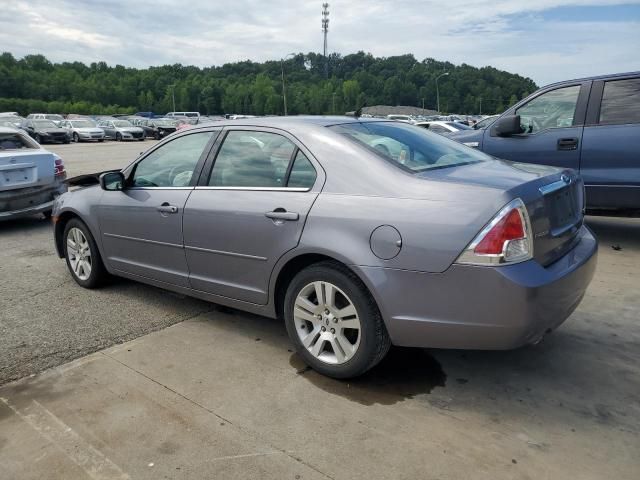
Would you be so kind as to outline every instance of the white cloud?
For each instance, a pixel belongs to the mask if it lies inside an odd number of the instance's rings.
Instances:
[[[79,2],[70,0],[32,0],[7,3],[0,11],[0,48],[18,56],[41,52],[54,61],[104,61],[139,67],[171,63],[206,66],[247,59],[258,61],[280,58],[290,52],[320,51],[322,47],[320,24],[321,1],[308,2],[240,0],[229,2],[159,0],[151,3],[120,0]],[[624,21],[561,22],[544,20],[540,14],[560,6],[612,6],[622,3],[640,4],[638,0],[545,0],[530,1],[488,0],[426,1],[336,0],[331,2],[329,49],[344,54],[363,50],[382,57],[412,52],[419,60],[428,57],[479,66],[490,65],[530,77],[540,84],[583,75],[640,69],[640,18],[629,18]]]

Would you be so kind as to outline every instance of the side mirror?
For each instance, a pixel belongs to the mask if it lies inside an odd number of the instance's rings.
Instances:
[[[500,118],[492,125],[491,132],[492,136],[496,136],[505,137],[522,133],[521,123],[520,115],[509,115]]]
[[[107,172],[100,175],[99,180],[100,186],[103,190],[110,191],[119,191],[123,189],[125,183],[125,179],[123,173],[119,171],[113,172]]]

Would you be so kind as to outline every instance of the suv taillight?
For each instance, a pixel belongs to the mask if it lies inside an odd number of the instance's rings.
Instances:
[[[517,263],[531,259],[533,255],[533,243],[529,217],[524,203],[518,198],[508,204],[491,220],[468,246],[456,261],[457,263],[481,265],[500,265]]]
[[[55,156],[54,164],[55,168],[55,176],[62,176],[66,174],[63,160],[59,157]]]

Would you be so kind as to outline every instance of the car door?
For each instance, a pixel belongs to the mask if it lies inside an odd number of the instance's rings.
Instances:
[[[103,121],[99,126],[105,131],[105,135],[107,138],[114,139],[116,138],[116,129],[114,123],[110,121]]]
[[[288,134],[279,130],[238,128],[226,131],[219,148],[210,175],[204,175],[187,202],[183,223],[186,256],[190,271],[190,283],[194,289],[257,304],[266,304],[268,300],[268,282],[275,264],[282,255],[297,246],[308,213],[324,181],[324,173],[308,151]]]
[[[543,164],[579,170],[582,133],[590,86],[590,82],[580,83],[566,85],[544,91],[512,110],[505,112],[505,115],[520,115],[523,133],[506,137],[497,136],[493,128],[485,129],[482,150],[491,155],[518,162]]]
[[[147,154],[124,173],[127,179],[124,190],[118,191],[105,191],[99,204],[98,217],[105,257],[111,267],[121,272],[184,287],[189,287],[187,264],[184,251],[182,225],[184,207],[218,131],[212,130],[184,135],[160,145]]]
[[[640,77],[621,78],[594,82],[584,131],[580,170],[584,180],[587,193],[587,203],[589,207],[602,208],[640,209],[640,138]]]

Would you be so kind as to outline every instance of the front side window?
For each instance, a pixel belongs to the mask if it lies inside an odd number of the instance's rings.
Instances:
[[[415,126],[397,122],[355,122],[327,127],[334,131],[365,147],[395,165],[407,171],[416,172],[458,166],[491,160],[486,154],[464,146],[454,141]]]
[[[568,127],[573,125],[576,106],[580,89],[579,85],[561,88],[547,92],[535,98],[526,104],[519,108],[515,113],[521,117],[521,125],[524,133],[535,133],[549,128]]]
[[[155,150],[137,164],[130,182],[131,186],[136,187],[184,187],[189,186],[198,162],[206,146],[215,132],[200,132],[177,138]]]
[[[228,187],[257,187],[270,188],[285,187],[287,169],[296,146],[284,136],[268,132],[248,131],[231,131],[227,135],[216,158],[209,182],[209,186]]]
[[[640,78],[633,79],[610,81],[605,83],[601,104],[599,124],[629,124],[640,123]]]

